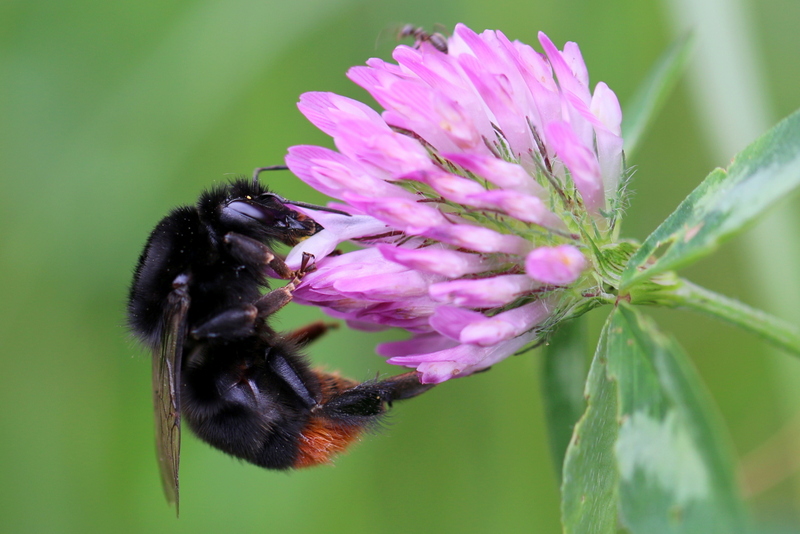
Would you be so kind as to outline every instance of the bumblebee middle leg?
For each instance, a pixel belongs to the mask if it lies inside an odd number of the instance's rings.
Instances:
[[[339,327],[338,323],[327,323],[321,320],[319,320],[292,331],[284,335],[287,340],[291,341],[299,346],[303,347],[317,340],[328,331]]]
[[[258,316],[258,307],[251,305],[244,305],[242,306],[228,309],[222,312],[193,328],[190,333],[195,339],[222,338],[232,339],[245,337],[253,334],[255,321]]]

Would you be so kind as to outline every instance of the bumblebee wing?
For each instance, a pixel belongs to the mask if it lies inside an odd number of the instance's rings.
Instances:
[[[153,353],[153,385],[156,439],[156,450],[164,492],[168,501],[175,504],[177,513],[179,509],[179,473],[181,420],[179,391],[183,342],[186,336],[188,311],[190,302],[187,288],[188,277],[183,275],[178,277],[174,283],[174,289],[169,295],[164,317],[164,325],[159,346]]]

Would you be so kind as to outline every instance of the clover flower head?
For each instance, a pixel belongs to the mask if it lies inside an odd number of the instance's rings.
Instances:
[[[317,269],[304,278],[295,293],[295,302],[318,306],[356,328],[367,330],[398,327],[411,333],[410,340],[380,344],[376,351],[391,363],[417,369],[423,382],[436,383],[482,370],[540,340],[560,320],[576,314],[600,285],[601,250],[613,240],[619,208],[623,162],[620,106],[614,93],[601,81],[590,92],[588,73],[577,44],[568,42],[561,51],[542,33],[538,34],[543,54],[494,30],[478,34],[459,24],[447,41],[446,51],[423,39],[414,46],[398,46],[392,54],[396,64],[374,59],[347,72],[350,79],[368,91],[384,110],[380,113],[360,102],[331,93],[302,94],[298,108],[316,126],[332,137],[337,150],[313,146],[293,146],[286,157],[287,166],[304,182],[339,201],[334,206],[353,215],[308,211],[325,229],[293,249],[286,261],[297,267],[303,252],[314,254]],[[350,240],[362,246],[358,251],[332,254],[339,243]]]

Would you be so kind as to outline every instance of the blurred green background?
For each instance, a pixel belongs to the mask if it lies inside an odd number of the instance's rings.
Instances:
[[[0,532],[542,532],[559,532],[559,498],[544,428],[537,351],[512,359],[486,373],[445,384],[416,400],[396,406],[385,430],[369,437],[333,466],[287,474],[267,472],[228,458],[187,435],[183,446],[181,518],[177,521],[162,497],[153,448],[149,358],[126,334],[123,312],[131,271],[150,228],[174,205],[193,202],[200,190],[230,174],[249,174],[254,167],[280,163],[288,145],[331,143],[296,111],[300,92],[324,89],[363,99],[367,96],[344,77],[346,69],[373,56],[388,57],[401,23],[450,28],[461,20],[476,30],[495,28],[536,46],[536,32],[543,29],[561,47],[566,39],[579,42],[594,83],[603,80],[617,93],[624,105],[659,54],[688,24],[699,34],[694,66],[663,110],[635,159],[634,196],[622,233],[643,239],[714,166],[722,164],[768,126],[800,106],[799,1],[787,0],[643,2],[639,0],[460,0],[391,2],[362,0],[221,0],[56,2],[9,0],[0,2],[0,278]],[[758,518],[775,526],[799,524],[800,480],[791,465],[800,465],[800,361],[768,349],[753,337],[698,316],[660,310],[654,313],[664,329],[673,332],[693,357],[728,423],[737,452],[764,487],[748,500]],[[697,282],[794,320],[798,319],[799,206],[795,198],[776,215],[684,274]],[[390,370],[371,350],[376,342],[392,336],[339,331],[312,347],[313,360],[361,380]],[[285,172],[269,176],[273,188],[289,197],[325,201]],[[290,305],[277,322],[287,329],[319,317],[315,310]],[[591,318],[596,329],[604,318],[603,310]]]

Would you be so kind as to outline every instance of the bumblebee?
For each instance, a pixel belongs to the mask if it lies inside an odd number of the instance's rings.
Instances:
[[[257,168],[252,179],[241,178],[202,192],[196,205],[175,208],[157,224],[146,243],[135,270],[128,300],[128,321],[133,333],[152,351],[153,381],[157,453],[166,498],[178,506],[181,418],[200,439],[229,454],[265,468],[285,470],[327,463],[380,418],[392,402],[421,394],[432,386],[420,384],[416,372],[360,383],[310,368],[300,349],[330,328],[321,321],[287,334],[278,333],[269,326],[269,318],[292,299],[292,292],[305,273],[313,269],[313,258],[306,254],[299,270],[291,270],[272,249],[276,242],[291,246],[323,229],[314,220],[291,208],[292,204],[331,212],[337,210],[287,200],[270,191],[258,179],[260,171],[286,167]],[[267,274],[288,280],[285,286],[269,290]]]

